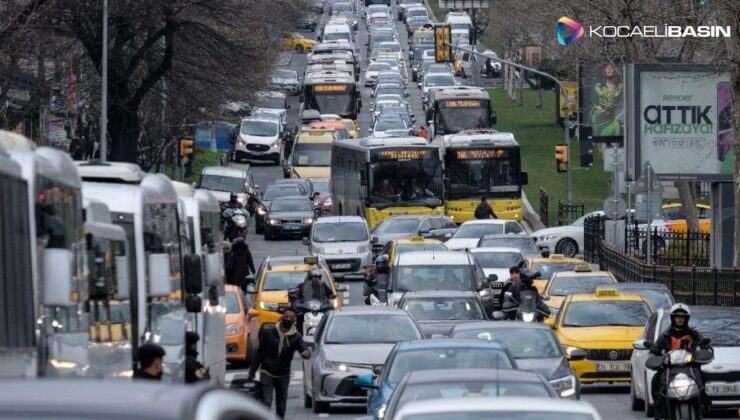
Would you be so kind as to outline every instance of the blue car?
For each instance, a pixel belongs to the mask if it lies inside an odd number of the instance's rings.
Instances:
[[[383,419],[386,411],[388,402],[396,386],[407,372],[434,369],[517,369],[516,362],[505,346],[500,341],[465,340],[459,339],[436,339],[434,340],[422,340],[398,343],[389,354],[379,378],[372,374],[361,375],[356,378],[356,384],[369,389],[368,396],[368,413],[376,419]]]

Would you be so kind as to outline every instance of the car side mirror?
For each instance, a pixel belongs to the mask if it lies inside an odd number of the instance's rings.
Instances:
[[[653,347],[654,345],[654,343],[650,340],[644,340],[642,343],[643,346],[647,349],[649,349]]]
[[[644,345],[645,341],[646,340],[641,340],[637,339],[639,340],[635,340],[632,345],[633,349],[638,350],[645,350],[648,348]]]
[[[490,121],[490,125],[492,125],[492,126],[497,124],[497,116],[494,112],[491,116]]]
[[[490,282],[496,282],[498,280],[498,276],[495,274],[490,274],[487,276],[487,280]]]
[[[477,290],[479,291],[490,287],[490,285],[486,282],[480,281],[482,282],[478,282],[477,286]]]
[[[202,297],[195,295],[187,295],[184,300],[185,304],[186,312],[191,313],[198,313],[202,312]]]
[[[302,240],[303,245],[309,246],[310,244],[310,242],[309,238],[304,237]]]
[[[246,293],[251,294],[256,294],[257,292],[257,288],[255,283],[251,283],[246,286]]]
[[[528,185],[528,172],[527,172],[524,171],[520,173],[520,181],[521,185]]]
[[[363,388],[377,388],[377,387],[374,383],[375,376],[372,374],[363,374],[365,375],[360,375],[356,377],[355,381],[355,385],[356,385]]]
[[[198,294],[202,292],[203,287],[202,264],[200,255],[194,254],[184,256],[184,266],[185,288],[185,293]]]
[[[576,349],[571,351],[568,357],[569,361],[576,361],[585,360],[587,355],[585,351],[581,349]]]
[[[313,347],[315,344],[315,337],[312,335],[306,335],[308,336],[303,336],[303,340],[306,345],[310,347]]]
[[[373,244],[377,244],[379,241],[379,237],[377,236],[372,236],[371,239],[371,243]]]
[[[708,346],[711,342],[711,339],[706,337],[704,338],[703,338],[699,341],[698,346],[704,348]]]

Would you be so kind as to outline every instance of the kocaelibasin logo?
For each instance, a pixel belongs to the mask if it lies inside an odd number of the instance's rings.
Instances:
[[[732,37],[731,26],[704,25],[698,26],[681,26],[673,25],[653,26],[599,25],[597,26],[589,26],[587,35],[591,37],[606,38],[628,38],[632,37],[655,38],[707,38]],[[561,17],[558,21],[556,27],[557,38],[560,45],[567,45],[582,37],[586,32],[582,25],[567,17]],[[566,37],[566,27],[572,30],[571,34]]]
[[[567,17],[561,17],[557,23],[557,38],[560,45],[567,45],[573,42],[578,39],[584,35],[585,31],[582,25],[571,19]],[[566,27],[572,28],[573,32],[566,37]]]

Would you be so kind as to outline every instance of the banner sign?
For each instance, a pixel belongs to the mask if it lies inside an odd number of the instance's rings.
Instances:
[[[599,142],[622,143],[624,131],[624,85],[622,72],[619,66],[611,63],[592,65],[582,65],[579,69],[579,103],[582,107],[583,111],[579,127],[579,139]]]

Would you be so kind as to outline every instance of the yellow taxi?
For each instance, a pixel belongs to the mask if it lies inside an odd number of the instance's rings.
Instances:
[[[574,267],[573,271],[564,271],[553,273],[551,277],[546,283],[542,296],[544,300],[553,313],[557,313],[562,303],[568,295],[582,293],[592,293],[596,287],[617,283],[616,278],[610,273],[606,271],[593,271],[589,264],[581,264]]]
[[[662,205],[663,215],[667,221],[666,225],[666,229],[673,232],[686,233],[688,230],[688,226],[685,213],[681,203],[670,203]],[[704,204],[696,204],[697,210],[700,232],[705,233],[710,233],[711,229],[711,207]]]
[[[561,254],[552,254],[545,258],[544,257],[530,258],[526,259],[527,268],[531,269],[540,273],[540,276],[533,281],[540,294],[544,293],[547,282],[552,276],[554,273],[564,271],[573,271],[576,266],[579,265],[587,264],[583,259],[567,257]]]
[[[352,120],[353,119],[339,118],[341,119],[337,119],[337,121],[342,122],[345,126],[349,132],[351,138],[355,139],[359,138],[359,129],[357,124],[356,121]]]
[[[242,291],[238,286],[232,285],[225,285],[225,301],[226,305],[225,324],[226,331],[225,334],[226,358],[229,363],[242,367],[247,367],[249,363],[250,351],[253,347],[248,344],[249,331],[248,314],[248,306]]]
[[[298,53],[308,52],[312,52],[317,43],[317,41],[307,38],[299,33],[293,32],[294,33],[284,34],[281,42],[283,50],[292,50]]]
[[[594,293],[584,294],[574,294],[567,297],[557,318],[550,318],[545,321],[554,329],[572,368],[581,383],[610,382],[630,382],[631,358],[633,341],[639,338],[653,310],[649,302],[640,294],[622,294],[615,288],[596,288]]]
[[[380,254],[386,255],[390,264],[393,263],[395,256],[406,252],[423,251],[446,251],[448,250],[444,243],[435,239],[428,239],[421,236],[413,236],[409,239],[399,239],[388,241],[380,252]]]
[[[254,295],[254,308],[257,312],[249,311],[250,316],[256,315],[257,329],[266,323],[273,324],[279,320],[282,311],[289,306],[288,291],[297,287],[305,281],[308,271],[313,268],[318,268],[322,273],[322,281],[330,287],[336,297],[331,301],[335,309],[340,309],[343,305],[343,300],[340,292],[347,291],[347,286],[337,286],[330,272],[325,264],[319,264],[318,257],[305,257],[303,263],[272,265],[269,261],[264,269],[260,269],[256,281],[247,285],[247,293]]]

